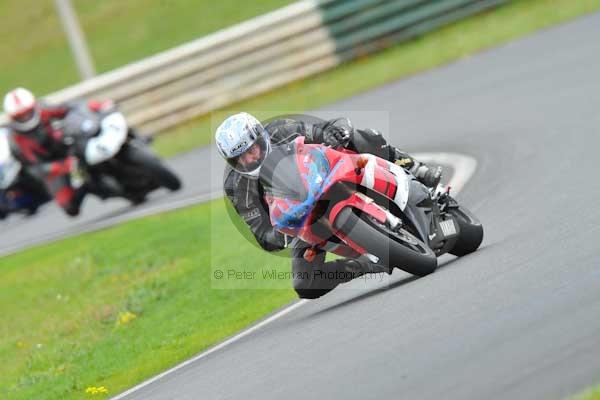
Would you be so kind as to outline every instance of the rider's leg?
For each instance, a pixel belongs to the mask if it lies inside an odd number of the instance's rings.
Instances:
[[[80,208],[84,198],[87,193],[87,189],[85,185],[78,188],[71,187],[66,176],[54,180],[50,186],[51,188],[51,192],[59,206],[70,216],[77,216],[80,212]]]
[[[47,172],[44,178],[47,188],[58,205],[70,216],[76,216],[79,214],[81,204],[87,192],[87,188],[85,184],[78,188],[74,188],[71,184],[69,173],[65,173],[68,169],[64,166],[65,171],[58,169],[63,166],[55,162],[58,167],[51,167]],[[42,171],[48,168],[39,168],[38,171]]]
[[[292,248],[292,268],[293,286],[295,290],[300,298],[314,299],[322,296],[330,291],[340,284],[352,280],[365,274],[391,272],[388,268],[367,262],[362,260],[348,259],[342,259],[325,262],[326,251],[318,250],[313,260],[309,262],[304,257],[304,253],[309,246],[301,242],[296,242]]]
[[[414,159],[408,154],[393,146],[388,144],[379,131],[372,129],[365,129],[363,130],[356,130],[351,141],[355,150],[361,153],[370,153],[395,163],[410,171],[419,181],[429,187],[435,187],[439,184],[442,174],[442,167],[431,167]]]

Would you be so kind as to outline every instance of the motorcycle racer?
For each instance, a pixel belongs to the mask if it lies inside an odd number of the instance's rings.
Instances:
[[[4,99],[4,111],[10,119],[8,127],[10,131],[11,149],[15,157],[36,176],[43,180],[58,205],[70,216],[79,215],[80,207],[87,190],[85,185],[75,188],[72,183],[70,174],[76,167],[77,159],[69,154],[70,145],[65,139],[62,131],[53,127],[53,121],[64,119],[73,106],[67,104],[56,106],[50,106],[40,103],[29,90],[22,88],[17,88],[7,93]],[[103,102],[89,101],[89,107],[97,111],[112,106],[112,102]]]
[[[263,190],[258,179],[261,164],[269,153],[272,146],[277,146],[289,143],[299,136],[304,136],[304,143],[322,143],[337,149],[343,146],[361,153],[370,153],[401,165],[412,172],[419,181],[429,187],[437,186],[441,178],[442,168],[432,168],[415,160],[406,153],[388,144],[379,132],[371,129],[357,130],[351,134],[327,122],[315,123],[304,122],[300,119],[282,118],[274,120],[264,125],[248,113],[240,113],[229,117],[216,129],[215,138],[218,150],[227,163],[224,180],[224,190],[236,211],[250,228],[260,246],[267,251],[275,251],[291,246],[293,286],[299,297],[313,299],[322,296],[340,284],[365,274],[386,272],[391,273],[389,269],[362,259],[341,259],[325,262],[325,251],[317,250],[312,260],[308,260],[303,256],[310,246],[295,237],[290,244],[287,237],[274,229],[271,225],[268,208],[263,199]]]

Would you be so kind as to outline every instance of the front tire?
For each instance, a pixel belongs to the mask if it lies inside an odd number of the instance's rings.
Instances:
[[[348,206],[341,211],[334,222],[334,227],[344,232],[347,238],[380,259],[377,263],[389,267],[397,267],[411,274],[419,276],[425,276],[435,271],[437,267],[437,259],[433,251],[423,242],[406,230],[401,229],[397,232],[391,231],[368,215]]]
[[[180,189],[182,185],[180,180],[170,169],[165,166],[160,162],[154,166],[153,172],[162,186],[166,188],[171,191],[176,191]]]
[[[461,206],[460,207],[449,210],[450,214],[458,224],[460,230],[459,237],[453,248],[449,253],[453,255],[461,257],[471,253],[477,250],[482,242],[483,238],[483,227],[477,218],[467,209]]]
[[[132,144],[128,147],[128,151],[126,157],[130,162],[140,167],[149,172],[159,185],[166,188],[171,191],[176,191],[180,189],[182,185],[180,179],[167,167],[163,164],[161,160],[146,148]]]

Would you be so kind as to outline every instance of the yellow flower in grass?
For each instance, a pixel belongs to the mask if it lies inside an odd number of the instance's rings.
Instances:
[[[125,311],[120,313],[117,320],[117,325],[124,325],[129,323],[138,317],[137,316],[136,314],[129,311]]]
[[[92,386],[87,388],[86,387],[85,393],[92,395],[105,394],[109,393],[108,392],[107,388],[103,386],[98,387]]]

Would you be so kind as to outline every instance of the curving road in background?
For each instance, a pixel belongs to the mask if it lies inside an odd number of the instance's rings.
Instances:
[[[84,201],[81,214],[76,218],[69,217],[53,204],[44,205],[35,216],[29,217],[18,215],[12,215],[4,221],[0,221],[0,256],[10,254],[38,244],[48,242],[82,233],[96,230],[121,223],[128,220],[182,207],[205,201],[222,195],[218,171],[222,171],[223,165],[218,156],[204,149],[186,154],[167,161],[168,165],[181,176],[184,186],[180,191],[172,193],[162,189],[151,194],[148,201],[140,206],[134,207],[127,201],[120,199],[111,199],[102,201],[93,196],[88,196]]]
[[[487,234],[481,251],[461,259],[447,258],[436,273],[417,280],[397,270],[388,282],[353,282],[318,300],[307,302],[247,335],[122,397],[128,399],[295,399],[320,398],[369,399],[381,398],[432,399],[558,399],[600,380],[600,208],[596,205],[600,192],[598,151],[600,140],[600,14],[596,14],[406,80],[400,81],[327,107],[336,114],[349,114],[358,126],[371,126],[389,133],[392,142],[412,151],[467,153],[478,161],[477,171],[458,198],[481,218]],[[112,202],[102,209],[89,202],[82,218],[71,222],[49,207],[39,219],[13,220],[2,224],[2,250],[47,235],[87,229],[103,220],[131,215],[123,202]],[[174,197],[158,195],[145,209],[159,208],[173,200],[184,203],[206,197],[220,188],[220,165],[214,159],[214,153],[204,149],[173,160],[173,166],[185,175],[186,189]]]

